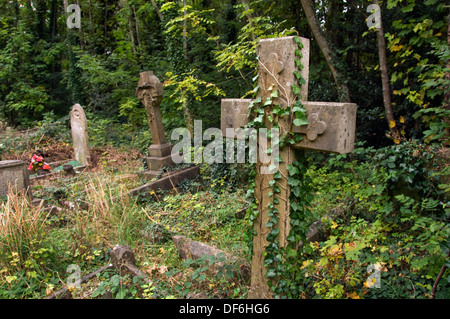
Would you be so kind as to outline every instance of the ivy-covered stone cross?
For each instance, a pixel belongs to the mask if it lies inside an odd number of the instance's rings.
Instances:
[[[272,298],[272,292],[268,284],[266,256],[271,233],[276,234],[277,245],[282,249],[287,246],[291,228],[290,217],[291,205],[290,201],[291,187],[288,182],[289,172],[288,168],[296,159],[294,150],[299,148],[312,150],[345,154],[352,151],[354,147],[356,120],[356,105],[351,103],[307,102],[309,69],[309,40],[293,36],[260,40],[258,50],[258,91],[256,100],[242,99],[222,99],[222,110],[221,129],[224,136],[231,137],[227,128],[234,128],[237,138],[243,138],[242,128],[250,122],[246,115],[254,112],[256,101],[264,108],[259,110],[263,124],[268,130],[274,127],[279,128],[280,135],[302,136],[280,147],[279,156],[281,160],[276,173],[270,174],[263,173],[262,169],[266,164],[258,161],[256,165],[255,196],[258,207],[258,213],[254,223],[254,228],[251,287],[248,298]],[[274,226],[272,215],[275,210],[277,214],[277,232],[271,232]],[[302,111],[298,108],[294,108],[300,100],[305,114],[298,116],[294,113]],[[268,144],[260,143],[259,147],[271,148],[270,139]],[[278,177],[274,184],[274,174]],[[276,185],[276,191],[272,191]]]

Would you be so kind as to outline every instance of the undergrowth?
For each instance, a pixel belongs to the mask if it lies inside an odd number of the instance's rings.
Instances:
[[[11,194],[1,202],[0,221],[0,298],[43,298],[65,286],[70,275],[69,266],[77,265],[84,276],[111,262],[109,252],[115,244],[129,245],[135,253],[138,267],[152,278],[151,282],[120,275],[113,268],[105,271],[70,292],[73,298],[188,298],[196,296],[211,298],[246,298],[250,282],[232,275],[232,269],[225,267],[213,274],[209,268],[222,257],[182,260],[172,241],[173,235],[183,235],[221,249],[251,263],[251,238],[247,238],[249,223],[244,217],[248,204],[245,194],[248,185],[242,182],[247,167],[227,165],[201,165],[201,179],[184,184],[180,189],[138,197],[130,196],[127,191],[142,184],[134,173],[141,168],[140,155],[124,156],[131,151],[109,146],[101,149],[95,167],[73,177],[58,176],[33,182],[33,196],[61,209],[44,209],[44,205],[33,205],[25,194]],[[295,282],[303,285],[293,287],[289,280],[277,283],[289,288],[294,298],[428,298],[450,298],[449,244],[448,149],[428,146],[413,141],[377,150],[360,144],[351,155],[325,155],[308,152],[309,169],[307,173],[311,180],[314,197],[309,224],[320,220],[320,240],[307,242],[295,268]],[[14,154],[25,154],[27,145],[22,149],[17,145]]]

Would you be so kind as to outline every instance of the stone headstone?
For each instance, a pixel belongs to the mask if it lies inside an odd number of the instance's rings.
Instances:
[[[164,131],[160,108],[164,93],[162,84],[158,78],[150,71],[140,72],[140,77],[136,91],[136,95],[144,105],[148,118],[153,144],[148,148],[149,156],[144,159],[147,164],[148,170],[145,175],[150,178],[155,177],[160,169],[166,166],[171,166],[174,164],[171,157],[172,145],[167,142]]]
[[[24,190],[31,196],[31,192],[29,180],[29,174],[27,169],[27,165],[25,162],[18,160],[6,160],[4,161],[0,161],[0,197],[4,197],[8,195],[9,190],[12,189],[17,192]]]
[[[89,165],[91,161],[89,146],[88,136],[87,121],[85,113],[83,109],[79,104],[75,104],[72,109],[70,115],[71,126],[73,143],[74,156],[75,160],[79,162],[83,165]]]
[[[139,276],[143,278],[147,277],[145,273],[140,270],[136,265],[136,261],[135,256],[133,252],[129,246],[125,245],[117,245],[113,247],[110,253],[112,263],[118,271],[121,276],[128,274],[132,276]]]
[[[131,191],[130,194],[135,195],[157,190],[162,189],[166,190],[176,188],[180,183],[186,179],[195,179],[199,171],[198,167],[192,167],[185,169],[172,170],[168,172],[162,172],[163,167],[175,166],[172,157],[172,144],[168,143],[165,136],[160,107],[163,98],[164,92],[162,84],[152,71],[141,72],[136,90],[136,95],[145,107],[151,132],[152,140],[152,144],[148,148],[149,156],[143,158],[148,169],[137,174],[143,179],[152,180],[158,177],[159,179],[137,188]]]

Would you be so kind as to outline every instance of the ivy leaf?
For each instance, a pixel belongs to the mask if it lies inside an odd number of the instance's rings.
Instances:
[[[266,273],[266,277],[271,278],[271,277],[275,277],[276,274],[274,269],[268,269],[268,271]]]
[[[301,205],[298,203],[294,203],[296,202],[292,203],[291,204],[291,208],[295,211],[300,211],[301,209]]]
[[[303,140],[303,136],[299,135],[301,134],[296,134],[294,137],[294,141],[297,143],[301,142]]]
[[[299,169],[293,165],[288,165],[287,168],[288,172],[289,170],[289,175],[292,176],[296,175],[296,174],[300,173]]]
[[[308,125],[308,121],[305,119],[296,118],[295,120],[294,118],[293,124],[296,126]]]
[[[294,42],[301,48],[303,48],[303,45],[301,41],[300,37],[294,37]]]
[[[294,74],[297,79],[298,81],[299,79],[299,81],[303,78],[301,73],[298,71],[294,71]]]
[[[300,89],[298,85],[294,83],[293,85],[292,83],[292,88],[294,95],[296,95],[300,94]]]
[[[287,254],[286,257],[287,258],[296,257],[297,255],[297,251],[294,249],[290,249]]]
[[[263,121],[263,116],[261,115],[257,117],[252,121],[255,123],[261,123],[262,125]]]
[[[300,182],[298,179],[291,177],[289,177],[288,180],[288,184],[291,186],[298,186]]]
[[[301,64],[301,60],[295,59],[295,62],[296,66],[299,70],[303,70],[304,67],[302,63]]]
[[[270,228],[273,227],[274,224],[270,221],[268,221],[265,225],[265,226]]]
[[[298,185],[297,187],[293,187],[291,190],[293,194],[297,197],[299,197],[301,193],[301,189]]]

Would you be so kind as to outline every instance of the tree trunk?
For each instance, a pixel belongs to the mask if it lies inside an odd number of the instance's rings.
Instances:
[[[161,21],[163,20],[163,18],[162,14],[159,9],[155,1],[153,0],[151,0],[152,5],[154,8],[157,14]]]
[[[447,85],[445,96],[445,106],[447,110],[450,110],[450,87],[448,86]],[[449,12],[448,19],[449,19],[448,28],[447,33],[448,31],[447,38],[447,42],[450,48],[450,14]],[[446,80],[450,80],[450,72],[447,71],[445,75]],[[448,61],[447,59],[446,67],[449,71],[450,67],[450,58]]]
[[[186,0],[184,0],[182,1],[183,9],[183,14],[184,18],[183,23],[183,30],[182,34],[183,42],[183,49],[184,55],[186,60],[188,60],[188,56],[187,51],[188,50],[187,43],[187,23],[186,18],[187,14],[186,7]]]
[[[446,110],[450,110],[450,86],[445,87],[445,94],[444,98],[445,102],[445,108]],[[450,47],[450,12],[448,16],[449,21],[448,28],[447,33],[448,31],[447,42]],[[448,137],[449,135],[450,137],[450,128],[447,128],[447,137],[444,141],[444,145],[447,146],[450,144]],[[447,71],[445,75],[445,78],[448,82],[450,79],[450,72]],[[447,59],[446,67],[448,71],[450,68],[450,59],[448,61]],[[448,124],[450,123],[450,119],[448,117],[443,120]]]
[[[52,0],[51,4],[50,23],[50,32],[52,40],[55,36],[56,36],[58,31],[57,27],[58,11],[58,7],[57,0]]]
[[[251,8],[250,9],[250,4],[248,0],[242,0],[243,5],[244,4],[246,12],[247,19],[248,19],[251,30],[253,30],[253,18],[250,12]],[[253,32],[252,33],[252,40],[255,41],[256,39],[256,38]]]
[[[107,44],[106,46],[107,40],[107,30],[108,12],[108,1],[105,1],[104,22],[104,54],[108,53],[107,52]]]
[[[135,40],[133,28],[133,14],[132,9],[128,3],[124,1],[124,5],[126,5],[128,9],[129,14],[128,18],[129,30],[131,43],[133,54],[136,55],[137,53]]]
[[[77,66],[77,59],[76,55],[73,51],[73,46],[75,46],[77,41],[77,37],[75,33],[71,29],[67,29],[68,54],[69,60],[69,84],[71,88],[72,96],[72,102],[82,105],[84,104],[84,100],[82,86],[80,81],[82,72]],[[66,20],[69,15],[67,11],[67,7],[69,6],[68,0],[63,1],[65,14]]]
[[[386,45],[381,17],[380,15],[379,27],[377,29],[377,34],[378,48],[380,68],[381,74],[383,99],[386,117],[390,131],[391,137],[396,139],[400,138],[399,137],[398,131],[395,126],[395,121],[392,108],[390,91],[389,76],[387,64],[386,49]],[[379,0],[374,0],[374,4],[379,5]]]
[[[134,18],[135,21],[136,37],[138,45],[138,48],[141,55],[142,52],[142,48],[140,39],[139,22],[134,5],[132,6]]]
[[[325,37],[320,29],[319,23],[309,0],[300,0],[307,19],[308,23],[313,34],[324,56],[329,67],[336,84],[340,102],[351,102],[349,90],[347,84],[343,80],[343,76],[339,70],[335,67],[332,60],[335,56],[334,52],[331,50]]]

